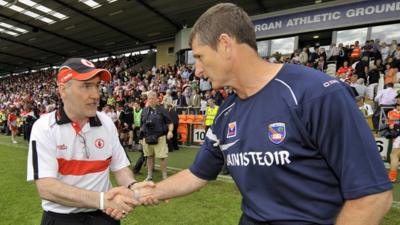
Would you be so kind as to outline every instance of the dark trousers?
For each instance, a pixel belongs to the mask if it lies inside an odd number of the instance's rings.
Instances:
[[[133,138],[134,144],[139,144],[140,136],[140,129],[139,127],[135,127],[133,130]]]
[[[141,151],[141,153],[135,164],[132,169],[133,173],[135,174],[139,174],[142,167],[146,162],[147,157],[145,157],[143,151]]]
[[[169,152],[171,152],[175,150],[179,150],[178,141],[178,134],[177,129],[178,131],[177,127],[179,126],[174,125],[173,133],[173,137],[171,139],[167,140],[167,141]]]
[[[42,218],[41,225],[120,225],[120,221],[115,220],[99,210],[92,212],[61,214],[48,211],[44,211]]]

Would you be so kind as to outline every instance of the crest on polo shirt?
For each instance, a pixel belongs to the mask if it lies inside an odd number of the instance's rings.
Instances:
[[[237,130],[237,126],[236,121],[234,122],[232,122],[228,124],[228,127],[227,138],[231,138],[236,136]]]
[[[268,125],[268,137],[271,142],[275,144],[279,144],[284,141],[284,140],[286,136],[286,132],[285,123],[273,123]]]
[[[104,140],[100,138],[99,138],[95,140],[95,145],[98,149],[102,149],[104,146]]]

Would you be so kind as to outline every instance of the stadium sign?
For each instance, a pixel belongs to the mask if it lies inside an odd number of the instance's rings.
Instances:
[[[383,137],[376,137],[375,139],[378,149],[379,152],[382,159],[382,160],[387,161],[388,148],[389,144],[388,139],[387,139]]]
[[[399,19],[400,15],[400,0],[383,0],[379,1],[364,1],[333,6],[296,13],[277,16],[269,16],[266,13],[264,18],[260,18],[262,15],[256,17],[253,21],[257,38],[262,38],[286,35],[291,34],[330,29],[382,22],[394,21]]]

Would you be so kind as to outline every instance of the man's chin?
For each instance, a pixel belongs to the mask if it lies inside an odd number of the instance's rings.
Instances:
[[[217,83],[212,83],[212,89],[216,90],[221,88],[221,86]]]
[[[93,109],[95,110],[92,109],[90,110],[88,110],[87,113],[87,117],[95,117],[96,115],[97,109]]]

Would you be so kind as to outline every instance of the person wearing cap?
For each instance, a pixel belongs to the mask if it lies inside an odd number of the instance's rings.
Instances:
[[[309,225],[313,224],[338,225],[378,225],[383,217],[390,209],[392,201],[392,185],[388,179],[373,136],[358,108],[347,86],[335,79],[317,70],[300,65],[288,64],[270,64],[258,56],[254,25],[245,11],[232,3],[221,3],[210,8],[195,22],[189,39],[195,61],[196,77],[208,77],[216,89],[228,86],[234,89],[235,93],[228,97],[220,107],[212,125],[207,132],[205,140],[190,168],[182,171],[156,184],[154,188],[140,189],[138,195],[162,200],[187,195],[198,190],[217,177],[225,163],[242,196],[240,225]]]
[[[112,79],[109,71],[96,68],[92,62],[81,58],[70,58],[61,65],[57,77],[58,90],[63,103],[58,110],[44,115],[33,125],[29,147],[27,166],[27,180],[35,183],[39,194],[42,200],[43,215],[41,224],[67,224],[71,225],[92,224],[101,225],[120,224],[119,220],[140,203],[133,198],[135,189],[143,185],[152,185],[152,183],[137,183],[129,167],[129,161],[119,141],[117,130],[111,119],[104,114],[96,111],[99,101],[99,84],[101,80],[108,82]],[[119,187],[112,188],[109,171],[113,172]],[[117,210],[109,216],[102,212],[108,208]]]

